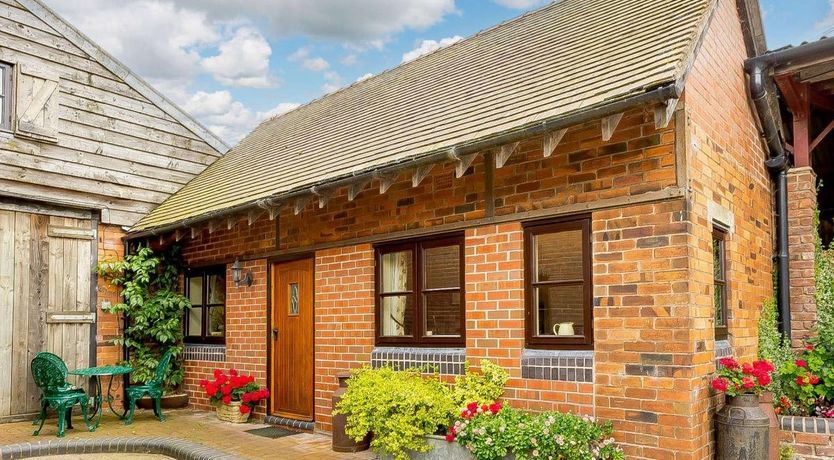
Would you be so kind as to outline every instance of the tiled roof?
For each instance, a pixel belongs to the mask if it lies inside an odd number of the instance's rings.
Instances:
[[[426,155],[449,148],[639,94],[680,79],[712,2],[705,0],[562,0],[484,31],[472,37],[328,95],[281,116],[265,121],[228,153],[138,223],[133,231],[160,227],[302,189],[320,183]]]

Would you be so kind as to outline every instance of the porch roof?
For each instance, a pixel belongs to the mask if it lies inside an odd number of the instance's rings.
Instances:
[[[227,154],[141,220],[131,231],[144,234],[168,231],[268,201],[274,204],[300,192],[311,191],[385,167],[414,164],[428,156],[446,154],[450,158],[486,140],[493,139],[626,100],[673,84],[679,90],[710,11],[711,0],[563,0],[483,31],[462,41],[325,96],[288,113],[263,122]]]

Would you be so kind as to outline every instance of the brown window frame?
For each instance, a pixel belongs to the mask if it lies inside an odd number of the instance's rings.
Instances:
[[[226,280],[226,269],[225,265],[213,266],[189,269],[185,272],[184,289],[184,294],[186,298],[190,299],[190,287],[189,278],[202,277],[202,305],[200,306],[202,311],[202,319],[200,335],[189,335],[189,316],[191,308],[187,309],[184,313],[183,329],[184,333],[184,342],[194,344],[225,344],[226,340],[227,324],[224,327],[224,335],[220,337],[208,335],[208,330],[209,312],[211,308],[223,306],[226,310],[226,303],[220,304],[208,304],[208,277],[214,275],[222,275]]]
[[[728,288],[727,273],[726,250],[726,244],[728,232],[719,227],[713,225],[711,250],[715,252],[714,246],[717,242],[719,246],[719,261],[721,278],[716,278],[714,266],[713,269],[713,290],[718,286],[722,287],[720,299],[721,305],[714,305],[715,296],[713,292],[713,312],[715,316],[715,340],[726,340],[728,337],[728,311],[729,313],[727,294]],[[719,324],[716,313],[720,307],[723,324]],[[711,252],[711,258],[714,264],[714,256]]]
[[[592,248],[590,235],[591,219],[590,215],[584,215],[542,222],[533,222],[524,225],[525,289],[525,330],[526,346],[530,348],[555,349],[573,349],[582,350],[593,349],[593,309]],[[583,287],[584,308],[583,317],[583,337],[540,336],[536,334],[537,325],[535,321],[535,287],[543,285],[576,285],[581,283]],[[536,256],[533,244],[535,235],[581,230],[583,242],[583,275],[581,280],[542,282],[535,282],[535,272]]]
[[[463,234],[437,236],[383,244],[375,246],[375,341],[376,345],[426,347],[458,347],[465,346],[466,334],[465,305],[465,240]],[[424,250],[436,247],[452,246],[458,245],[460,253],[459,281],[460,301],[460,337],[436,336],[425,336],[424,298],[425,292],[454,291],[454,288],[443,288],[427,290],[423,287],[424,277]],[[414,323],[413,336],[381,336],[382,298],[387,296],[404,295],[412,295],[414,308],[413,319]],[[405,251],[412,250],[412,278],[410,291],[382,293],[382,256],[389,253]]]
[[[3,90],[0,96],[0,107],[2,107],[2,115],[0,118],[0,130],[5,131],[11,131],[12,127],[13,93],[13,78],[14,66],[8,63],[0,62],[0,67],[3,71],[3,76],[2,81],[0,81]]]

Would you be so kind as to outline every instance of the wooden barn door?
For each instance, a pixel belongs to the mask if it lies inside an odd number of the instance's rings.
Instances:
[[[91,307],[93,275],[95,229],[91,220],[5,210],[0,210],[0,319],[0,420],[37,411],[40,394],[31,377],[29,369],[32,358],[40,351],[50,351],[62,357],[69,368],[86,367],[90,364],[92,323],[95,317]]]

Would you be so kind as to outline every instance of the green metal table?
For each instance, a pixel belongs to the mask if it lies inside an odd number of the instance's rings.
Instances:
[[[112,403],[114,399],[111,393],[113,381],[114,377],[131,373],[135,369],[125,366],[118,366],[110,365],[78,369],[67,372],[73,375],[87,377],[90,379],[91,389],[95,388],[95,395],[93,399],[94,407],[90,414],[91,418],[97,415],[95,427],[99,426],[104,411],[103,408],[104,402],[106,401],[111,411],[118,417],[123,420],[128,410],[124,409],[120,414],[113,406]],[[109,376],[108,390],[106,397],[102,391],[101,381],[104,376]]]

